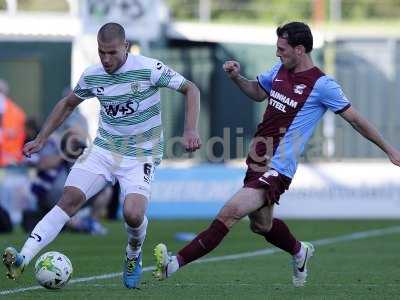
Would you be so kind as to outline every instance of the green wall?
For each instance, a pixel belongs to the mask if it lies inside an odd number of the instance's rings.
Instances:
[[[9,82],[10,90],[10,94],[14,101],[20,105],[25,111],[28,117],[34,117],[41,121],[47,116],[54,105],[61,97],[63,89],[70,86],[71,68],[71,42],[0,42],[0,78],[4,79]]]

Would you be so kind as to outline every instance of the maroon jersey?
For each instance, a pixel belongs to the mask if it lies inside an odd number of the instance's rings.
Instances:
[[[320,119],[328,108],[337,113],[344,111],[350,106],[339,85],[330,77],[325,75],[319,68],[315,67],[303,72],[293,73],[284,68],[282,64],[278,64],[272,70],[262,74],[257,77],[259,84],[269,96],[268,103],[262,122],[258,126],[246,162],[248,166],[246,177],[257,178],[270,169],[274,169],[289,182],[294,175],[297,168],[297,161]]]

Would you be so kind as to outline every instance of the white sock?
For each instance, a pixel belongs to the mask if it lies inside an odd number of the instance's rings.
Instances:
[[[56,238],[56,237],[62,229],[66,222],[68,222],[70,218],[60,207],[56,205],[49,211],[35,227],[32,231],[29,237],[26,241],[20,253],[24,256],[24,264],[27,265],[33,258],[40,251]]]
[[[293,256],[297,259],[299,259],[303,258],[304,254],[305,256],[305,249],[302,243],[301,242],[301,246],[299,252]]]
[[[167,276],[169,276],[174,273],[179,269],[179,264],[176,256],[172,256],[171,259],[172,260],[168,263],[167,270]]]
[[[126,230],[128,234],[128,244],[126,248],[126,251],[128,259],[131,259],[139,254],[141,250],[141,248],[146,236],[146,231],[148,223],[148,219],[145,215],[142,223],[139,227],[135,228],[130,227],[129,225],[125,223]]]

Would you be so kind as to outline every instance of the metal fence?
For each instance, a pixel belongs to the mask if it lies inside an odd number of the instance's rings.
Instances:
[[[228,59],[235,59],[241,62],[245,76],[252,78],[270,67],[276,62],[274,46],[248,46],[229,44],[205,44],[191,47],[181,46],[166,50],[151,51],[153,56],[158,57],[195,82],[202,90],[202,108],[200,128],[204,142],[215,136],[229,141],[229,148],[224,159],[244,156],[257,124],[260,120],[265,109],[265,103],[256,103],[247,98],[226,76],[221,68],[223,62]],[[387,140],[396,145],[400,144],[400,77],[400,39],[372,38],[355,39],[339,39],[329,46],[335,49],[331,67],[326,65],[324,57],[325,49],[317,49],[314,53],[314,60],[321,68],[333,71],[333,75],[342,86],[345,93],[355,107],[370,121],[375,125]],[[303,160],[359,158],[384,158],[384,153],[374,145],[360,136],[352,127],[339,117],[335,116],[332,123],[335,129],[333,139],[334,151],[330,153],[325,149],[327,137],[323,130],[327,123],[322,122],[307,146]],[[167,139],[181,134],[183,128],[184,104],[183,100],[174,100],[180,96],[168,91],[164,92],[163,108]],[[197,155],[199,159],[206,159],[211,150],[208,144]],[[216,144],[213,148],[214,155],[222,156],[221,144]],[[243,149],[237,149],[238,139],[242,139]]]
[[[363,39],[344,39],[335,41],[336,55],[335,64],[336,76],[354,107],[376,126],[386,139],[396,146],[400,144],[400,60],[400,40],[392,38],[368,38]],[[340,118],[336,118],[335,147],[334,158],[348,158],[353,157],[372,158],[383,157],[384,153],[377,147],[364,139]]]
[[[254,79],[261,73],[273,66],[277,61],[275,54],[275,46],[255,45],[221,44],[207,43],[188,47],[188,45],[179,45],[172,48],[153,50],[148,54],[161,60],[198,85],[202,93],[201,102],[200,130],[204,146],[195,156],[202,160],[224,161],[234,158],[242,158],[247,154],[249,145],[257,125],[261,120],[266,107],[266,102],[258,103],[253,101],[244,95],[231,81],[222,70],[222,64],[227,60],[233,59],[241,62],[242,72],[248,79]],[[166,150],[165,157],[170,158],[183,155],[182,149],[167,144],[181,134],[183,130],[184,103],[183,97],[176,93],[163,89],[162,94],[162,104]],[[307,149],[311,160],[315,156],[321,157],[322,131],[320,127]],[[323,52],[320,48],[314,51],[314,59],[320,67],[323,62]]]

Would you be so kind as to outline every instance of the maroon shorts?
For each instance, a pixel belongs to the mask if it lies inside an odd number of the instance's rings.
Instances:
[[[271,203],[278,203],[280,197],[289,187],[291,182],[291,178],[279,173],[273,169],[270,169],[267,173],[255,172],[249,168],[246,173],[244,180],[244,187],[247,187],[257,189],[265,189],[267,193],[266,194],[266,200]]]

